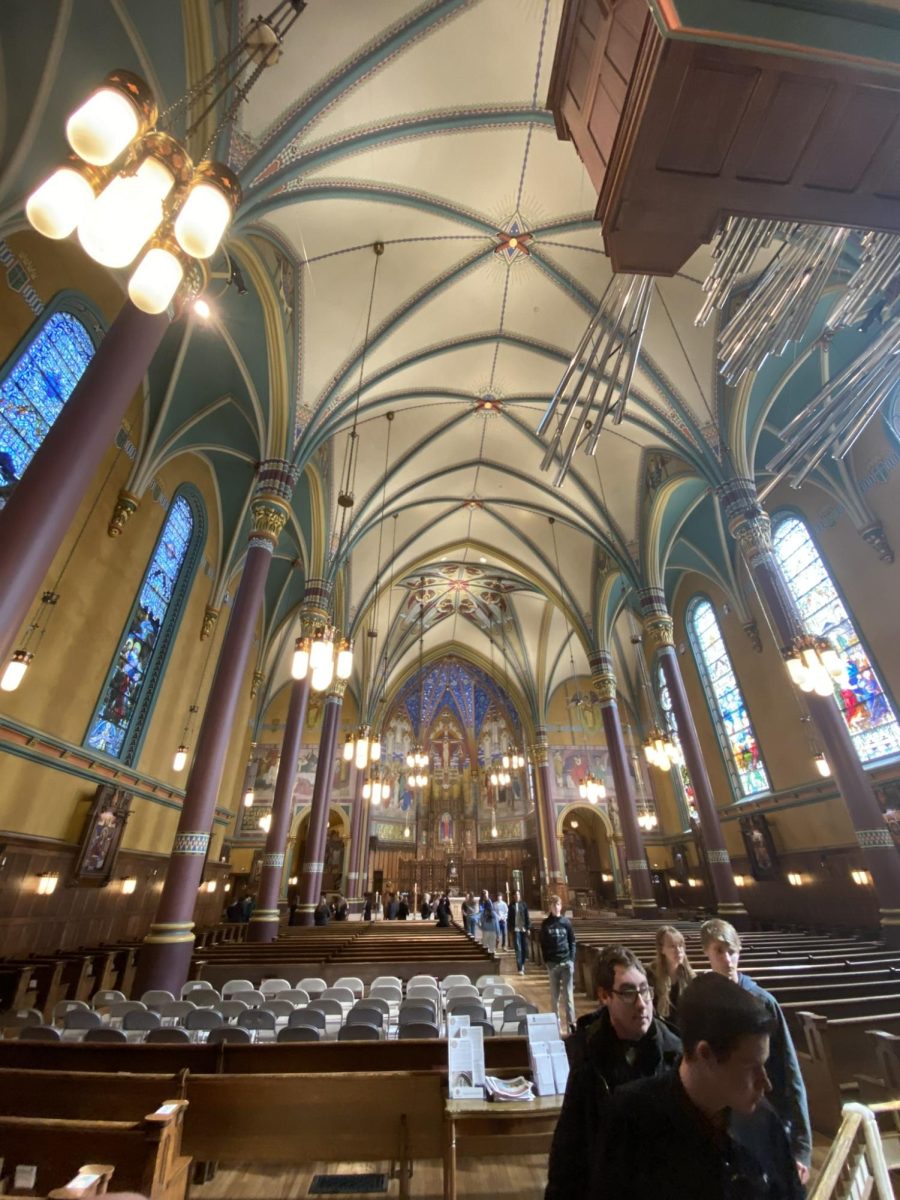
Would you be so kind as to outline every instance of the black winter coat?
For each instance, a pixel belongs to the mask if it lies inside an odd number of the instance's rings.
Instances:
[[[607,1009],[579,1019],[575,1034],[566,1042],[570,1060],[570,1072],[562,1108],[550,1151],[545,1200],[588,1200],[593,1195],[592,1182],[597,1172],[603,1132],[611,1094],[616,1088],[639,1079],[660,1074],[675,1064],[681,1053],[681,1040],[662,1022],[655,1018],[646,1035],[637,1043],[625,1043],[616,1036]],[[633,1195],[626,1190],[622,1195]]]

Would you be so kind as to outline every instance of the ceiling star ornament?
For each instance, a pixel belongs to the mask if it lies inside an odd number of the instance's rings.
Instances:
[[[556,425],[541,464],[541,470],[547,471],[558,457],[558,467],[553,486],[561,487],[566,479],[576,448],[582,443],[586,453],[593,456],[607,417],[612,413],[613,424],[619,425],[624,418],[626,403],[639,356],[650,306],[652,280],[649,276],[613,275],[576,349],[537,429],[538,437],[544,437],[556,417]],[[577,418],[563,450],[563,442],[575,414]]]
[[[529,244],[534,241],[532,233],[528,232],[520,215],[517,213],[501,226],[496,235],[497,243],[494,251],[495,255],[510,266],[526,259],[530,256]]]

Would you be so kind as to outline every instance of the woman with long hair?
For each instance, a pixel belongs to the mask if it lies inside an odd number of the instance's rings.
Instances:
[[[672,925],[663,925],[656,931],[656,957],[652,975],[654,990],[654,1004],[657,1015],[671,1024],[677,1026],[677,1008],[679,996],[690,981],[695,978],[695,973],[687,959],[684,936]]]

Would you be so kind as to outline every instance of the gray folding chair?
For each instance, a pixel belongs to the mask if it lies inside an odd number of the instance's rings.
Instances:
[[[297,989],[305,991],[311,999],[318,997],[324,992],[328,985],[324,980],[314,977],[310,977],[301,980],[295,985]]]
[[[211,1030],[207,1038],[207,1044],[234,1043],[248,1043],[252,1041],[251,1034],[246,1029],[234,1026],[223,1026]]]
[[[183,1002],[188,1003],[192,1003],[199,1008],[217,1008],[223,999],[220,993],[210,987],[210,988],[195,989],[189,994],[189,998]],[[243,996],[249,995],[252,993],[244,993]]]
[[[271,998],[279,995],[283,992],[291,989],[291,985],[289,981],[285,979],[273,978],[264,980],[261,984],[258,990],[267,998]]]
[[[210,1030],[221,1027],[225,1024],[225,1020],[220,1013],[211,1009],[203,1008],[197,1008],[186,1015],[183,1022],[184,1028],[191,1031]]]
[[[215,990],[209,981],[200,979],[202,980],[191,980],[185,983],[180,990],[180,999],[190,999],[193,992],[207,990]]]
[[[276,1019],[273,1013],[264,1009],[251,1009],[239,1015],[237,1023],[238,1028],[260,1032],[274,1032],[276,1025]]]
[[[463,998],[448,1002],[447,1007],[447,1011],[449,1015],[466,1015],[473,1019],[487,1020],[487,1014],[480,1000],[474,1000]]]
[[[218,1011],[228,1022],[235,1022],[242,1012],[249,1011],[249,1005],[237,997],[230,1000],[223,1000],[215,1006],[215,1011]]]
[[[280,1030],[277,1036],[277,1042],[318,1042],[321,1038],[321,1030],[306,1023],[305,1025],[288,1026]]]
[[[345,1021],[344,1028],[355,1025],[372,1025],[379,1029],[383,1029],[386,1018],[379,1008],[368,1007],[358,1004],[348,1013]]]
[[[61,1042],[61,1033],[59,1029],[55,1027],[46,1025],[28,1025],[21,1028],[19,1034],[19,1040],[46,1042]]]
[[[157,1013],[147,1010],[142,1011],[133,1011],[126,1013],[122,1020],[122,1029],[127,1032],[132,1031],[148,1031],[161,1027],[161,1017]]]
[[[361,1023],[344,1025],[338,1032],[338,1041],[373,1041],[382,1040],[382,1030],[373,1024]]]
[[[160,1010],[151,1010],[141,1001],[127,1001],[115,1002],[109,1006],[108,1012],[111,1021],[123,1021],[127,1013],[154,1011]]]
[[[414,1023],[406,1025],[401,1025],[398,1032],[398,1038],[402,1040],[413,1039],[436,1039],[440,1037],[440,1032],[437,1026],[432,1024],[431,1023]]]
[[[85,1002],[76,1000],[61,1000],[54,1006],[52,1014],[52,1024],[57,1025],[62,1025],[66,1014],[71,1011],[89,1011],[89,1007]]]
[[[150,1030],[147,1034],[145,1042],[149,1044],[176,1043],[190,1043],[190,1038],[188,1033],[184,1028],[177,1026],[169,1026]]]
[[[122,1030],[108,1027],[88,1028],[83,1040],[87,1043],[127,1043],[128,1039]]]
[[[325,1031],[327,1027],[327,1021],[324,1013],[307,1007],[301,1010],[295,1010],[288,1018],[288,1028],[310,1027],[315,1028],[321,1032]]]
[[[188,1000],[183,1001],[173,1001],[159,1006],[157,1010],[163,1021],[183,1024],[188,1014],[199,1010],[196,1004]]]
[[[293,988],[291,990],[279,993],[278,998],[280,1001],[289,1002],[295,1007],[308,1005],[310,1001],[310,997],[308,993],[298,988]]]
[[[251,980],[241,979],[235,979],[227,982],[222,986],[221,992],[223,999],[230,999],[239,996],[242,992],[254,990],[254,985]]]
[[[0,1027],[11,1029],[20,1028],[31,1026],[38,1026],[43,1024],[43,1017],[39,1009],[33,1008],[25,1008],[14,1011],[9,1010],[0,1015]]]
[[[365,990],[363,982],[359,977],[341,977],[334,982],[333,986],[337,988],[341,987],[348,988],[353,994],[356,999],[362,998]]]
[[[140,998],[141,1002],[149,1008],[156,1010],[161,1005],[174,1002],[175,998],[174,994],[166,990],[158,989],[151,989],[143,994]]]
[[[102,1021],[100,1014],[89,1009],[70,1009],[64,1016],[64,1029],[69,1030],[87,1030],[101,1027]]]
[[[115,989],[101,989],[96,992],[91,999],[91,1004],[94,1009],[106,1008],[115,1003],[126,1001],[127,998],[123,992]]]
[[[421,1004],[407,1004],[402,1006],[399,1013],[398,1022],[401,1028],[406,1025],[418,1023],[437,1024],[436,1014],[432,1006]]]

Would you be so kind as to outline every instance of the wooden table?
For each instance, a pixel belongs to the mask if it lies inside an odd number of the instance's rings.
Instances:
[[[445,1200],[457,1200],[457,1156],[488,1157],[504,1155],[548,1153],[563,1101],[562,1094],[525,1101],[445,1100],[446,1149],[445,1178]]]

